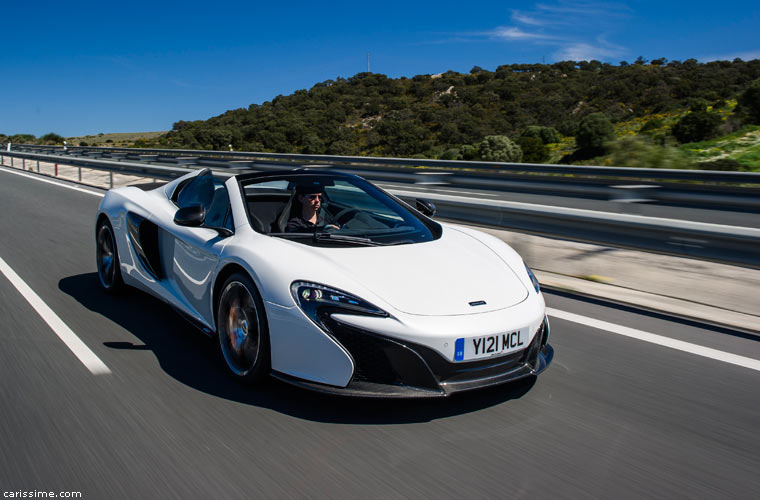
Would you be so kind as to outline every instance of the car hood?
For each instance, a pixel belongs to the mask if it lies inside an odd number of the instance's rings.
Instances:
[[[431,242],[382,247],[336,248],[312,248],[326,260],[332,261],[335,266],[376,294],[397,310],[409,314],[435,316],[473,314],[494,311],[518,304],[527,298],[528,291],[513,270],[492,250],[474,237],[450,228],[445,228],[441,238]]]

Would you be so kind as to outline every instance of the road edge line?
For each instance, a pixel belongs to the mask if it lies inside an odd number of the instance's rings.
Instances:
[[[606,331],[650,343],[693,354],[754,370],[760,372],[760,360],[738,355],[715,349],[643,331],[569,312],[547,307],[545,312],[550,316]]]
[[[10,167],[6,165],[0,165],[0,171],[17,175],[39,181],[67,188],[73,190],[85,193],[102,198],[104,194],[67,184],[63,182],[49,179],[47,175],[35,173],[30,174],[24,171],[16,172],[13,167]],[[93,190],[98,188],[93,186]],[[76,182],[74,181],[65,181],[68,182]]]
[[[103,362],[60,318],[23,280],[0,256],[0,271],[27,301],[69,349],[93,375],[111,374],[111,371]]]

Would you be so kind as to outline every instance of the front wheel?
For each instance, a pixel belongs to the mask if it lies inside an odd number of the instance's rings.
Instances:
[[[269,372],[270,356],[268,330],[263,303],[253,283],[247,275],[236,273],[228,277],[221,289],[217,311],[217,332],[221,353],[227,366],[233,375],[242,382],[251,383],[259,380]]]
[[[119,292],[124,288],[124,285],[121,273],[117,247],[113,230],[110,222],[106,219],[102,219],[97,226],[96,235],[96,255],[98,275],[102,286],[107,293],[112,294]]]

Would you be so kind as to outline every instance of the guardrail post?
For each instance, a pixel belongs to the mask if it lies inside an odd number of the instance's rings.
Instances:
[[[78,181],[81,182],[82,178],[82,176],[81,167],[78,167]]]
[[[58,165],[59,164],[55,163],[55,174],[54,174],[57,178],[58,174]]]
[[[112,189],[113,187],[113,172],[109,172],[109,189]]]
[[[25,158],[22,158],[22,170],[26,170],[25,162]]]
[[[37,171],[39,174],[40,170],[40,162],[41,161],[37,160]]]

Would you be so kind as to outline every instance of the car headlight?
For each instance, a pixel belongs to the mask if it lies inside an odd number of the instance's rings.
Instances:
[[[530,268],[525,263],[525,267],[528,274],[532,283],[536,293],[540,293],[540,287],[539,282]]]
[[[319,284],[301,281],[291,283],[291,292],[296,302],[309,318],[322,328],[326,330],[321,317],[334,313],[365,315],[388,317],[388,313],[368,302],[345,292]]]

